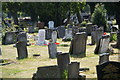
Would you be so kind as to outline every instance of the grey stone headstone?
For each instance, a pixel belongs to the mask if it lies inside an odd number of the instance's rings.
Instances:
[[[54,31],[52,33],[52,43],[56,43],[57,39],[57,33],[58,32]]]
[[[87,35],[91,35],[92,29],[93,24],[92,23],[88,23],[86,27],[86,31]]]
[[[60,74],[60,70],[58,66],[47,66],[45,67],[38,67],[37,71],[33,76],[33,80],[47,79],[60,78],[61,78]]]
[[[20,42],[26,42],[27,44],[27,36],[25,32],[20,32],[17,36],[17,41]]]
[[[64,26],[60,26],[57,28],[58,34],[58,38],[63,38],[65,35],[65,27]]]
[[[97,76],[98,80],[119,80],[120,78],[120,62],[109,61],[107,62],[106,62],[96,66],[97,74]]]
[[[109,60],[109,55],[111,54],[107,53],[102,53],[101,55],[100,53],[99,60],[99,64],[101,64],[105,62],[108,62]]]
[[[72,37],[72,28],[69,28],[65,30],[65,34],[64,39],[72,39],[73,35]]]
[[[93,25],[95,26],[92,26],[91,37],[91,44],[94,45],[95,45],[96,41],[96,34],[97,26]]]
[[[65,71],[68,72],[68,65],[70,62],[69,53],[63,53],[59,52],[58,54],[57,52],[57,63],[60,69],[61,78],[62,77],[63,77]]]
[[[69,52],[70,54],[79,55],[81,57],[85,57],[86,55],[86,43],[87,37],[86,32],[82,32],[80,33],[76,33],[76,34],[71,42],[71,44]]]
[[[56,58],[57,52],[57,47],[55,43],[51,43],[48,45],[49,57],[50,58]]]
[[[28,57],[28,54],[26,42],[17,42],[16,44],[18,56],[18,59],[23,59]]]
[[[34,26],[30,26],[28,29],[29,34],[30,33],[34,33]]]
[[[4,43],[5,45],[10,44],[14,44],[16,39],[16,37],[15,32],[6,32],[5,35],[4,39]]]
[[[81,63],[75,62],[71,62],[68,67],[68,78],[79,78],[79,64]]]
[[[94,52],[96,54],[107,53],[109,49],[110,36],[108,35],[102,35],[102,37],[99,41],[99,44],[97,44]]]
[[[109,47],[110,37],[109,35],[103,35],[100,41],[100,49],[99,53],[104,53],[108,52]]]
[[[53,29],[46,29],[45,33],[46,31],[45,35],[45,39],[49,40],[49,38],[50,40],[52,35]]]

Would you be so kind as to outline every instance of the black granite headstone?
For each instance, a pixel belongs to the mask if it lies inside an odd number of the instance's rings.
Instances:
[[[18,54],[18,59],[23,59],[28,57],[28,54],[26,42],[20,42],[20,41],[16,43],[17,50]]]
[[[65,35],[65,27],[63,26],[59,26],[57,29],[58,34],[58,38],[63,38]]]
[[[98,80],[119,80],[120,78],[120,62],[108,61],[110,62],[106,62],[102,64],[96,66],[97,72],[97,76]]]
[[[58,66],[47,66],[45,67],[38,67],[37,71],[33,76],[32,80],[41,80],[45,79],[49,80],[50,79],[54,79],[52,78],[56,79],[60,78],[60,70]]]

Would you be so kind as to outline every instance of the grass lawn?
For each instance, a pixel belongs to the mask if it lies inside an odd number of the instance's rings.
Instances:
[[[18,60],[16,59],[17,55],[17,49],[11,45],[2,45],[2,55],[3,53],[2,58],[5,59],[9,59],[15,63],[13,63],[8,65],[2,66],[0,66],[0,71],[1,69],[0,75],[1,75],[0,77],[7,78],[32,78],[34,72],[35,73],[37,69],[37,67],[46,66],[57,65],[57,60],[55,59],[49,59],[48,51],[48,47],[46,46],[29,46],[27,47],[28,49],[29,58],[21,60]],[[96,65],[98,65],[99,59],[99,55],[95,55],[94,53],[95,45],[92,46],[88,45],[87,45],[86,52],[87,56],[84,58],[76,58],[72,56],[70,56],[71,63],[73,61],[81,62],[80,63],[80,68],[89,68],[89,71],[83,72],[79,72],[85,74],[87,78],[95,78],[97,77],[96,72]],[[61,43],[58,47],[57,45],[57,50],[62,52],[64,53],[69,52],[70,44],[70,42],[62,42],[62,39],[58,39],[57,42]],[[112,54],[114,55],[110,55],[110,60],[113,61],[118,61],[118,54]],[[39,54],[42,56],[38,57],[33,57],[33,54]],[[29,39],[30,42],[28,43],[31,43],[36,42],[32,39],[34,38]],[[69,45],[65,47],[63,46],[59,46],[62,44],[66,44]],[[90,43],[90,37],[88,37],[87,44],[89,43]],[[119,50],[115,49],[115,53],[119,52],[117,51]],[[0,57],[1,59],[1,55]]]

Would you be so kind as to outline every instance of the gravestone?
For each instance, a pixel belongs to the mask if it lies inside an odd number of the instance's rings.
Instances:
[[[38,29],[44,29],[44,22],[37,21],[39,22],[37,23]]]
[[[87,23],[86,27],[86,31],[87,35],[91,35],[92,29],[93,24],[91,23]]]
[[[37,80],[46,79],[50,80],[49,79],[57,78],[61,78],[60,74],[60,70],[58,66],[48,66],[44,67],[38,67],[37,72],[33,75],[32,80]]]
[[[76,33],[76,34],[71,42],[71,44],[69,52],[70,54],[79,55],[81,57],[85,57],[86,55],[86,45],[87,37],[86,32],[79,32],[81,33]]]
[[[106,62],[102,64],[96,66],[97,72],[97,76],[98,80],[119,80],[120,78],[120,62],[119,62],[110,61]]]
[[[27,34],[24,32],[20,32],[17,36],[17,42],[26,42],[27,45]]]
[[[109,49],[110,36],[108,35],[102,35],[102,39],[101,37],[99,44],[96,46],[95,53],[96,54],[107,53]]]
[[[71,62],[68,66],[68,78],[71,78],[69,79],[74,78],[79,78],[79,64],[81,63],[77,62]]]
[[[52,33],[52,43],[56,43],[57,39],[57,32],[54,30]]]
[[[94,45],[95,45],[96,41],[96,31],[98,26],[94,25],[93,27],[92,25],[91,37],[91,44]]]
[[[16,37],[15,32],[6,32],[4,38],[3,36],[2,44],[8,45],[9,44],[14,44],[16,40]]]
[[[36,44],[40,45],[44,45],[45,43],[45,29],[40,29],[38,33],[38,43]]]
[[[58,38],[63,38],[65,35],[65,27],[63,26],[59,26],[57,29],[58,34]]]
[[[49,40],[49,38],[50,40],[52,35],[53,29],[46,29],[45,33],[46,31],[45,35],[45,39]]]
[[[28,57],[28,54],[26,42],[22,41],[18,41],[16,44],[18,56],[18,59],[23,59]]]
[[[65,72],[68,72],[68,65],[70,62],[69,53],[65,53],[59,52],[57,54],[57,62],[59,69],[60,67],[60,71],[61,77],[63,77]]]
[[[72,39],[73,35],[72,37],[72,28],[69,28],[65,30],[65,35],[63,39],[63,40]]]
[[[107,53],[102,53],[101,55],[100,53],[99,60],[99,64],[101,64],[105,62],[108,62],[109,60],[109,55],[111,54]]]
[[[95,38],[96,36],[95,43],[96,41],[96,45],[98,45],[101,38],[104,32],[103,29],[103,27],[99,27],[99,29],[98,27],[95,34],[96,34]]]
[[[30,26],[28,29],[29,34],[30,33],[34,33],[34,26]]]
[[[57,52],[57,47],[55,43],[51,43],[48,45],[49,57],[50,58],[56,58]]]
[[[48,24],[49,29],[54,29],[54,21],[49,21]]]

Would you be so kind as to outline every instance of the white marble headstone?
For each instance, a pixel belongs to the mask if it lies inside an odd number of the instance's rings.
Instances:
[[[52,33],[52,43],[55,43],[57,40],[57,33],[58,32],[54,31]]]
[[[38,33],[38,45],[44,45],[45,41],[45,29],[40,29]]]
[[[49,21],[48,23],[49,29],[54,29],[54,21]]]
[[[65,34],[65,38],[67,39],[71,39],[72,37],[72,29],[70,28],[68,29],[66,29]]]

